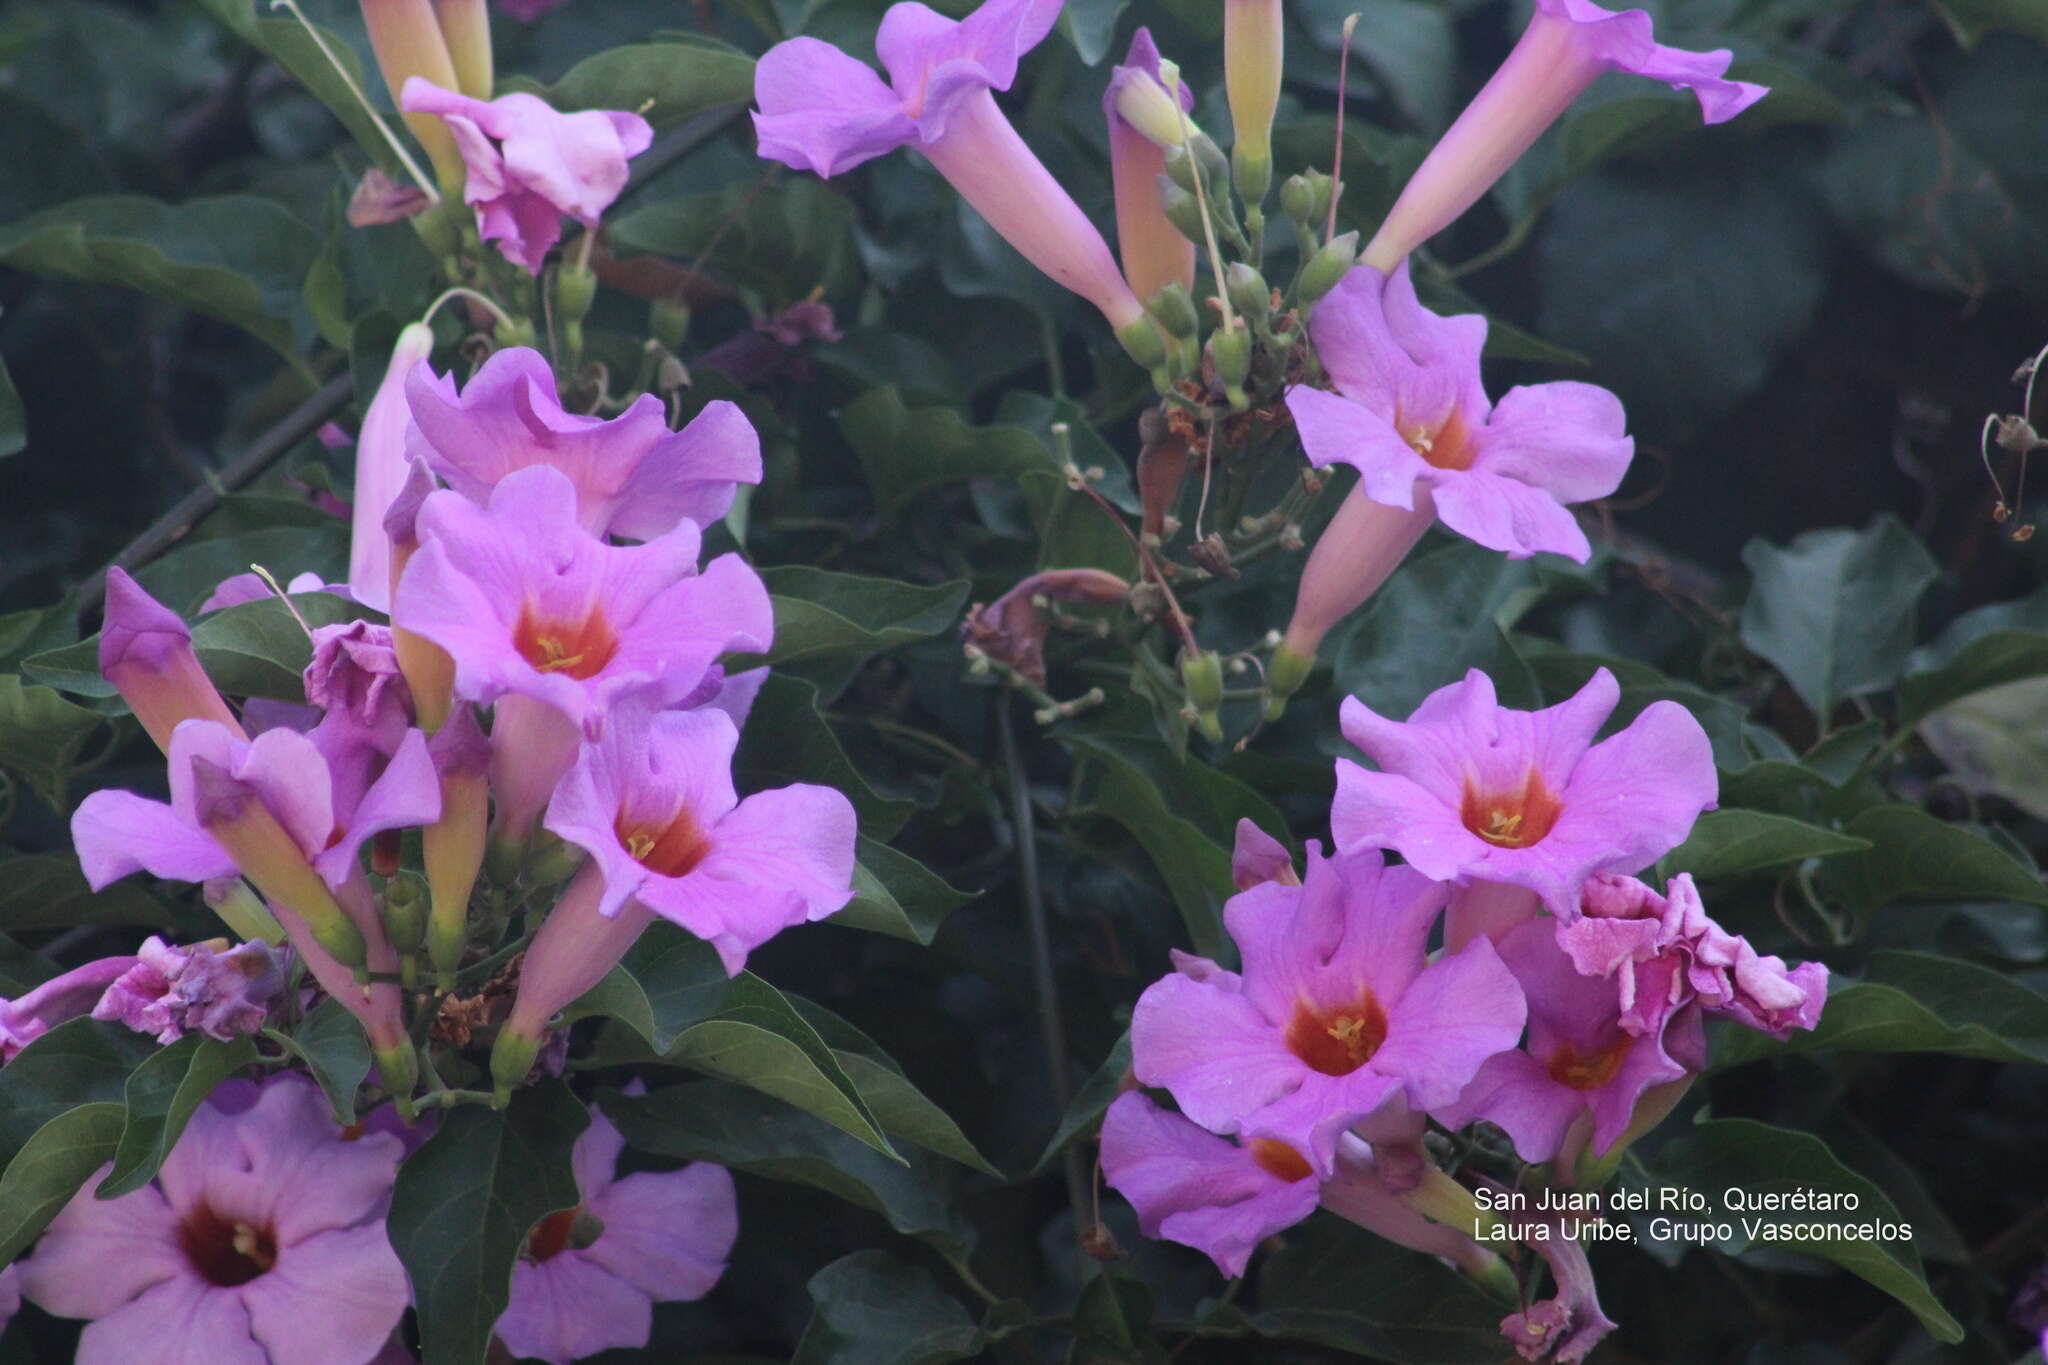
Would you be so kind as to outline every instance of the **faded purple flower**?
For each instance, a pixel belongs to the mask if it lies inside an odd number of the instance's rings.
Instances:
[[[1612,978],[1618,988],[1621,1026],[1633,1034],[1653,1034],[1671,1012],[1694,1000],[1708,1013],[1723,1016],[1784,1041],[1794,1029],[1814,1029],[1827,998],[1828,969],[1810,961],[1788,970],[1782,958],[1758,954],[1744,937],[1727,932],[1708,916],[1690,875],[1683,873],[1669,881],[1668,899],[1633,877],[1609,874],[1591,878],[1582,890],[1580,918],[1558,928],[1558,941],[1583,976]]]
[[[1278,1140],[1306,1157],[1319,1174],[1329,1175],[1339,1134],[1397,1095],[1421,1110],[1452,1101],[1486,1058],[1516,1043],[1525,1020],[1521,992],[1485,940],[1425,967],[1426,945],[1447,890],[1407,867],[1387,867],[1376,850],[1325,859],[1313,844],[1302,886],[1268,882],[1234,896],[1225,906],[1225,924],[1244,955],[1241,976],[1200,958],[1178,961],[1178,970],[1146,989],[1131,1021],[1133,1072],[1142,1083],[1168,1089],[1186,1115],[1212,1132]]]
[[[1379,772],[1339,759],[1332,824],[1339,849],[1390,848],[1431,879],[1506,883],[1534,890],[1561,919],[1577,914],[1580,889],[1596,872],[1639,870],[1683,841],[1700,811],[1714,807],[1718,782],[1707,737],[1692,714],[1673,701],[1654,701],[1617,735],[1592,743],[1620,698],[1618,683],[1601,668],[1574,697],[1534,713],[1500,707],[1490,678],[1477,670],[1426,697],[1407,722],[1387,721],[1354,697],[1342,704],[1343,735],[1380,766]]]
[[[726,400],[710,402],[681,432],[670,431],[661,399],[645,394],[612,420],[568,413],[561,405],[551,367],[537,351],[513,348],[495,352],[458,392],[452,375],[436,375],[426,364],[413,369],[405,385],[413,421],[407,437],[412,455],[423,460],[456,491],[482,507],[505,476],[530,466],[548,465],[564,473],[574,486],[575,519],[588,533],[650,540],[668,533],[686,519],[708,527],[730,510],[738,483],[759,483],[762,472],[759,438],[741,410]]]
[[[12,1001],[0,996],[0,1065],[12,1060],[22,1049],[58,1025],[90,1013],[108,988],[139,963],[135,956],[117,956],[92,961],[42,983]]]
[[[1487,1060],[1454,1103],[1434,1108],[1433,1115],[1452,1130],[1483,1117],[1507,1131],[1523,1161],[1542,1162],[1556,1157],[1573,1122],[1590,1112],[1594,1153],[1605,1153],[1626,1132],[1642,1093],[1651,1086],[1683,1078],[1688,1068],[1672,1052],[1698,1058],[1698,1012],[1683,1012],[1644,1036],[1623,1029],[1615,994],[1601,982],[1580,975],[1557,942],[1558,919],[1541,917],[1525,922],[1502,938],[1498,951],[1527,998],[1529,1033],[1526,1049],[1503,1050]],[[1667,1027],[1673,1035],[1671,1048],[1664,1045]]]
[[[1021,56],[1045,37],[1059,15],[1059,0],[988,0],[962,21],[950,20],[915,0],[905,0],[886,11],[876,38],[877,52],[890,78],[886,84],[867,66],[822,40],[799,36],[764,53],[756,69],[754,121],[761,155],[829,178],[901,146],[915,146],[996,231],[1046,275],[1095,304],[1119,330],[1145,316],[1099,232],[998,110],[990,92],[1009,89]]]
[[[1563,1234],[1560,1219],[1552,1217],[1553,1235],[1528,1243],[1548,1264],[1555,1284],[1555,1294],[1501,1320],[1500,1333],[1525,1360],[1536,1361],[1550,1358],[1568,1365],[1581,1361],[1617,1326],[1603,1312],[1598,1301],[1593,1273],[1581,1243]]]
[[[139,948],[136,965],[111,983],[91,1013],[94,1019],[115,1020],[168,1046],[191,1032],[223,1042],[260,1031],[285,988],[284,957],[261,939],[229,947],[224,939],[177,948],[152,935]]]
[[[382,1224],[402,1144],[386,1135],[341,1139],[317,1086],[289,1071],[262,1085],[231,1082],[198,1108],[152,1184],[118,1199],[98,1200],[89,1181],[55,1218],[21,1271],[23,1296],[54,1315],[91,1320],[78,1343],[77,1365],[128,1365],[145,1360],[171,1365],[362,1365],[376,1356],[408,1306],[407,1281]]]
[[[624,1137],[600,1111],[592,1109],[589,1126],[575,1144],[572,1159],[580,1203],[548,1217],[532,1230],[513,1272],[509,1304],[494,1332],[514,1356],[538,1358],[558,1365],[608,1349],[645,1347],[650,1337],[653,1303],[693,1300],[707,1294],[721,1276],[737,1234],[737,1207],[732,1177],[724,1167],[708,1162],[693,1163],[673,1172],[614,1176]]]
[[[468,97],[415,76],[405,81],[399,105],[405,112],[439,115],[453,136],[467,169],[465,200],[476,209],[480,236],[498,242],[506,258],[537,275],[561,234],[561,217],[572,217],[591,231],[627,183],[629,159],[651,146],[653,128],[637,114],[601,109],[564,114],[536,96],[518,91],[489,101]]]

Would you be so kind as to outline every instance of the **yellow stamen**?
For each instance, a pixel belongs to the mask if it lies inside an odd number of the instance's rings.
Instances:
[[[573,669],[582,662],[584,655],[580,652],[573,655],[566,655],[561,640],[557,637],[549,635],[540,635],[535,642],[546,658],[536,666],[539,671],[547,672]]]

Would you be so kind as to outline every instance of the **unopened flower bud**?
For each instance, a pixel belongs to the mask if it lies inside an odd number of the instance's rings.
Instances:
[[[1303,268],[1299,286],[1299,298],[1303,304],[1313,304],[1329,293],[1352,267],[1358,250],[1358,234],[1354,231],[1337,237],[1322,247]]]
[[[1316,169],[1311,168],[1303,171],[1300,177],[1309,190],[1308,213],[1301,221],[1310,226],[1320,225],[1326,221],[1331,207],[1334,185],[1331,175]]]
[[[1226,291],[1232,305],[1252,323],[1263,323],[1270,313],[1271,295],[1270,287],[1257,269],[1243,262],[1234,262],[1226,270]]]
[[[1166,349],[1157,327],[1148,317],[1141,317],[1117,329],[1116,337],[1129,355],[1142,367],[1151,370],[1162,366],[1166,358]]]
[[[1283,644],[1276,651],[1267,670],[1268,697],[1264,714],[1265,720],[1270,723],[1278,720],[1284,712],[1289,698],[1305,683],[1315,664],[1315,655],[1296,652]]]
[[[1178,184],[1166,173],[1157,178],[1160,206],[1166,217],[1180,233],[1198,246],[1204,244],[1206,235],[1200,205],[1192,193]]]
[[[428,892],[417,874],[402,870],[386,883],[382,900],[382,919],[386,934],[392,946],[402,956],[401,972],[409,989],[416,971],[415,956],[424,941],[428,911]]]
[[[530,319],[515,317],[509,317],[494,328],[493,339],[500,349],[531,348],[537,345],[537,333]]]
[[[692,318],[690,306],[680,297],[655,300],[649,307],[649,334],[670,352],[679,350],[687,338]]]
[[[1306,178],[1299,173],[1288,177],[1282,184],[1279,196],[1280,209],[1288,218],[1298,223],[1306,224],[1316,221],[1314,192]]]
[[[1219,328],[1210,338],[1207,349],[1211,366],[1232,408],[1241,412],[1249,404],[1243,387],[1250,371],[1251,355],[1251,340],[1249,332],[1240,325],[1232,328]]]
[[[594,300],[597,283],[596,274],[587,267],[572,260],[561,267],[556,275],[554,293],[554,305],[557,318],[564,322],[580,322],[588,313]]]
[[[1196,336],[1199,331],[1199,316],[1187,289],[1175,283],[1163,287],[1152,295],[1147,304],[1148,311],[1164,330],[1175,338],[1186,339]]]

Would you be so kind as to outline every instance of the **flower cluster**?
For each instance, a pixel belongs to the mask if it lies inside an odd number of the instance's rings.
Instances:
[[[1487,1218],[1464,1188],[1433,1165],[1420,1143],[1429,1119],[1453,1131],[1483,1119],[1505,1131],[1522,1161],[1543,1164],[1564,1188],[1664,1116],[1705,1061],[1703,1017],[1717,1016],[1782,1037],[1816,1023],[1826,994],[1826,968],[1767,957],[1708,917],[1688,876],[1675,877],[1664,896],[1632,876],[1680,843],[1717,791],[1706,735],[1676,703],[1654,702],[1615,734],[1595,742],[1619,701],[1614,679],[1602,669],[1574,697],[1540,712],[1502,708],[1483,673],[1435,692],[1403,723],[1348,703],[1344,732],[1378,767],[1340,760],[1330,855],[1312,844],[1301,876],[1268,834],[1242,825],[1225,925],[1242,958],[1242,970],[1176,954],[1175,971],[1144,991],[1131,1022],[1133,1078],[1172,1097],[1178,1116],[1133,1092],[1112,1105],[1101,1134],[1104,1177],[1134,1203],[1144,1230],[1198,1247],[1236,1276],[1259,1241],[1322,1208],[1490,1281],[1504,1272],[1472,1234]],[[1528,1358],[1580,1359],[1607,1329],[1582,1252],[1547,1247],[1559,1294],[1502,1324]],[[1441,919],[1444,948],[1427,951]]]

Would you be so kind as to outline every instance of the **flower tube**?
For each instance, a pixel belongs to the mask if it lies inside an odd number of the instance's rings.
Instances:
[[[409,421],[405,389],[406,376],[432,352],[435,338],[428,324],[415,322],[401,330],[383,378],[366,411],[357,440],[348,586],[355,600],[379,612],[389,612],[392,579],[391,542],[383,522],[407,478],[406,433]]]
[[[1134,35],[1123,65],[1115,67],[1102,101],[1110,143],[1110,160],[1114,186],[1118,247],[1125,275],[1138,299],[1146,300],[1171,283],[1192,291],[1197,249],[1167,217],[1160,201],[1156,178],[1165,171],[1165,148],[1181,145],[1174,98],[1160,83],[1160,55],[1148,30],[1141,27]],[[1181,110],[1192,110],[1193,94],[1184,83],[1179,86]]]
[[[1283,77],[1284,27],[1281,0],[1224,0],[1224,45],[1226,92],[1233,123],[1232,167],[1234,184],[1248,206],[1256,207],[1264,198],[1272,182],[1271,133]]]
[[[192,647],[190,630],[182,619],[149,595],[125,570],[115,566],[107,571],[105,617],[100,637],[99,664],[102,675],[122,696],[159,749],[168,753],[173,731],[184,719],[214,720],[237,736],[246,738],[237,718],[201,666]]]
[[[401,92],[409,80],[417,77],[447,88],[457,87],[458,79],[432,0],[361,0],[361,12],[378,65],[394,102],[401,102]],[[449,129],[431,114],[406,111],[405,122],[433,162],[436,178],[444,192],[452,195],[461,191],[465,178],[464,160]]]
[[[1101,310],[1129,349],[1159,342],[1102,236],[996,107],[990,92],[1010,88],[1021,56],[1045,37],[1059,14],[1059,0],[989,0],[963,21],[949,20],[915,0],[905,0],[886,13],[875,43],[890,82],[838,49],[812,37],[791,39],[768,50],[756,68],[756,126],[761,156],[830,177],[901,146],[915,146],[989,223],[1036,267]]]
[[[1528,27],[1503,64],[1434,147],[1404,189],[1362,256],[1362,263],[1385,273],[1475,203],[1599,75],[1612,69],[1652,78],[1695,93],[1707,124],[1728,121],[1769,92],[1763,86],[1723,78],[1732,57],[1727,49],[1696,53],[1656,44],[1649,15],[1640,10],[1609,11],[1588,0],[1538,0]]]
[[[490,99],[494,88],[494,63],[489,16],[489,0],[434,0],[438,20],[461,93],[479,99]]]

